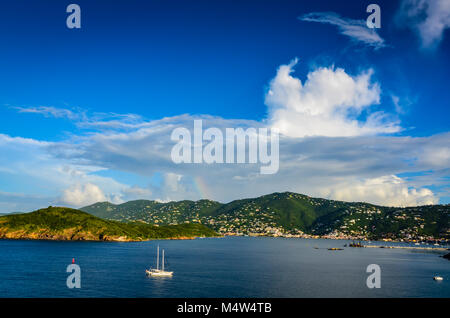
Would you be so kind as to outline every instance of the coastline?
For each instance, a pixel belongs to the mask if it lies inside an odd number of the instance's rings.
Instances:
[[[142,242],[160,240],[192,240],[206,238],[220,238],[224,236],[197,236],[189,237],[185,236],[164,238],[139,239],[131,239],[122,237],[114,238],[108,238],[101,240],[97,239],[83,238],[72,239],[62,238],[41,238],[19,237],[9,237],[1,236],[0,240],[19,241],[46,241],[69,242],[106,242],[104,243],[113,242]]]
[[[379,245],[381,246],[371,245],[365,245],[362,247],[367,248],[378,248],[397,249],[402,249],[421,250],[433,250],[444,251],[448,251],[450,250],[450,246],[449,248],[441,247],[422,247],[404,246],[385,246]]]
[[[377,240],[365,238],[347,238],[337,237],[315,236],[308,237],[304,236],[288,236],[254,235],[243,235],[231,234],[229,233],[224,235],[224,237],[257,237],[280,238],[290,239],[293,238],[323,240],[330,240],[351,241],[372,242],[389,243],[412,244],[417,243],[417,241],[411,241],[389,240],[383,239]],[[442,245],[447,247],[438,246],[440,247],[425,246],[403,246],[381,245],[364,245],[361,247],[374,248],[397,248],[406,249],[425,250],[429,250],[450,251],[450,241],[442,240],[436,240],[435,242],[446,242]]]
[[[385,240],[371,240],[367,239],[320,237],[320,236],[309,237],[289,236],[252,235],[245,235],[229,234],[214,236],[186,236],[162,238],[140,239],[131,239],[124,237],[105,237],[103,240],[77,237],[76,239],[64,238],[59,237],[55,238],[13,237],[8,237],[4,236],[0,237],[0,240],[32,241],[46,241],[69,242],[142,242],[160,240],[191,240],[209,238],[243,237],[281,238],[286,239],[294,238],[301,239],[329,240],[375,242],[384,243],[389,242],[389,243],[412,244],[416,242]],[[439,246],[440,247],[426,246],[410,246],[388,245],[363,245],[362,248],[375,248],[398,249],[423,250],[446,251],[450,251],[450,242],[446,242],[447,247]]]

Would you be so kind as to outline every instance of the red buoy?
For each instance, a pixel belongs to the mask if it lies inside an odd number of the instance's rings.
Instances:
[[[72,262],[72,264],[75,264],[75,259],[73,257]]]

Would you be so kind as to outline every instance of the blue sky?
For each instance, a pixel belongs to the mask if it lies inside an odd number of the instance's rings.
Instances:
[[[363,200],[380,204],[403,205],[450,202],[449,185],[449,107],[448,72],[450,68],[449,9],[445,1],[380,1],[382,28],[374,32],[383,41],[372,46],[365,41],[366,31],[359,27],[360,36],[347,36],[342,31],[354,21],[366,21],[366,6],[373,1],[154,1],[77,1],[81,8],[82,29],[68,29],[65,25],[67,1],[3,1],[0,16],[0,33],[3,43],[0,53],[0,127],[3,169],[0,173],[0,211],[27,210],[51,204],[79,206],[101,198],[116,202],[142,197],[161,200],[210,198],[223,201],[270,192],[290,190],[318,196],[348,200]],[[235,183],[236,177],[250,178],[253,171],[244,167],[230,169],[225,167],[216,175],[210,173],[210,167],[176,167],[161,159],[132,157],[139,147],[147,147],[149,154],[164,157],[168,143],[153,149],[157,135],[145,135],[145,143],[136,137],[148,132],[144,127],[155,126],[170,130],[163,120],[189,126],[195,117],[212,116],[209,126],[238,125],[238,120],[275,125],[300,115],[283,117],[288,109],[282,99],[268,100],[267,92],[275,87],[281,65],[289,67],[290,80],[299,79],[304,85],[311,73],[321,80],[337,81],[341,78],[357,79],[358,75],[370,73],[365,93],[377,95],[367,103],[355,100],[360,94],[349,99],[362,105],[353,119],[362,127],[374,113],[384,115],[382,122],[369,129],[359,129],[342,136],[338,125],[348,123],[349,117],[335,118],[325,114],[326,121],[298,118],[322,127],[334,127],[331,133],[322,129],[284,130],[285,135],[292,139],[284,148],[286,158],[305,156],[313,161],[311,152],[291,153],[291,143],[301,145],[318,155],[327,154],[327,161],[313,169],[307,163],[299,163],[297,171],[325,171],[323,176],[300,172],[292,180],[286,177],[295,166],[293,162],[282,163],[280,173],[264,180],[264,186],[253,187],[261,181]],[[364,137],[380,155],[379,161],[360,166],[351,160],[368,163],[360,146]],[[383,195],[373,198],[373,183],[382,191],[408,194],[398,202]],[[310,138],[320,138],[323,149],[309,149]],[[360,167],[344,176],[336,172],[344,165]],[[361,196],[342,193],[337,190],[343,187],[353,194],[357,184]],[[99,128],[99,122],[117,123],[114,129]],[[322,22],[308,21],[304,18],[313,12]],[[332,153],[328,153],[329,145],[346,143]],[[329,75],[313,73],[322,68],[330,70]],[[355,155],[351,158],[341,149],[352,149]],[[329,23],[338,15],[340,25]],[[345,77],[334,77],[341,68]],[[128,137],[131,141],[122,146],[121,140]],[[320,86],[304,93],[318,92]],[[120,149],[121,153],[111,153],[112,149]],[[298,62],[289,66],[296,57]]]

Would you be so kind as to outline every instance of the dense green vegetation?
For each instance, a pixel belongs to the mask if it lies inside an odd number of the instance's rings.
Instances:
[[[200,217],[209,215],[222,205],[218,202],[207,200],[191,201],[187,200],[175,202],[161,203],[161,202],[146,200],[136,200],[117,205],[107,202],[101,202],[80,209],[81,210],[102,218],[124,221],[143,221],[149,223],[156,224],[161,223],[166,225],[183,223],[188,220],[192,220],[194,216]],[[157,212],[159,218],[151,219],[151,211]],[[161,216],[164,220],[160,222]]]
[[[355,206],[350,206],[340,212],[328,214],[317,219],[313,231],[316,233],[324,233],[329,231],[331,227],[345,233],[359,233],[366,237],[373,239],[380,238],[389,238],[393,239],[404,238],[408,238],[413,239],[421,237],[430,237],[450,239],[450,206],[446,205],[440,205],[400,208],[396,208],[375,206]]]
[[[51,207],[29,213],[17,214],[0,217],[0,238],[49,239],[72,240],[115,240],[126,241],[143,240],[163,238],[187,238],[211,236],[217,235],[214,231],[200,224],[184,224],[168,226],[157,226],[136,222],[127,223],[116,221],[106,220],[78,210],[61,207]]]
[[[115,205],[108,202],[98,203],[82,208],[82,210],[106,219],[121,221],[139,221],[151,224],[169,225],[180,224],[186,222],[204,224],[221,233],[277,235],[293,234],[327,235],[334,233],[339,236],[345,235],[366,237],[371,239],[382,238],[389,238],[396,239],[400,238],[413,239],[421,237],[450,239],[450,205],[440,205],[400,208],[385,207],[359,202],[346,202],[316,198],[296,193],[285,192],[266,195],[257,198],[238,200],[225,204],[209,200],[172,202],[164,203],[146,200],[131,201],[120,205]]]

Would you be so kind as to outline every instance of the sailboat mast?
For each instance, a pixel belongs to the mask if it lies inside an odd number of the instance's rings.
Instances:
[[[162,270],[164,273],[164,248],[162,251]]]
[[[157,271],[159,268],[159,246],[158,244],[157,253]]]

